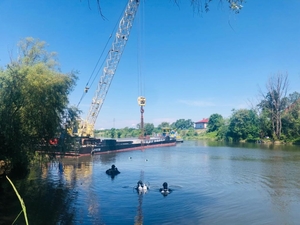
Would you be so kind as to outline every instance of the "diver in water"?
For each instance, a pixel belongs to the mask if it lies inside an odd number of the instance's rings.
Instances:
[[[120,173],[118,169],[116,169],[118,168],[114,166],[116,165],[112,165],[110,169],[106,170],[106,174],[113,176],[114,176]]]
[[[137,186],[135,188],[138,192],[139,193],[143,193],[148,192],[146,191],[150,188],[140,180],[137,182]]]
[[[166,182],[164,182],[162,186],[164,187],[159,189],[162,195],[163,194],[165,196],[172,192],[173,191],[169,188],[168,187],[168,183]]]

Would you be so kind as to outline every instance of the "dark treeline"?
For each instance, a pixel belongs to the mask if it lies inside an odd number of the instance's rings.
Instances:
[[[171,130],[176,131],[179,135],[187,130],[193,130],[194,128],[194,122],[190,119],[180,119],[173,123],[163,122],[161,124],[156,127],[151,123],[145,123],[144,126],[144,136],[162,135],[163,132],[165,128],[167,128]],[[138,124],[136,128],[130,128],[126,127],[121,129],[116,129],[114,128],[102,130],[95,130],[95,136],[105,137],[112,138],[124,138],[139,137],[143,134],[141,134],[140,124]]]

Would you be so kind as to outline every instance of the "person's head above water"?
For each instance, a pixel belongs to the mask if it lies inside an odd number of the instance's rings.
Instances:
[[[168,189],[168,183],[166,182],[163,183],[163,188],[166,189]]]

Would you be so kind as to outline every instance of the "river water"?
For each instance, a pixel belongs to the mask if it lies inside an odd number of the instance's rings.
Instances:
[[[142,151],[134,151],[75,158],[69,158],[59,159],[63,165],[64,172],[59,171],[58,160],[34,166],[26,179],[13,181],[26,203],[29,224],[158,224],[263,224],[300,224],[300,146],[279,146],[252,144],[227,145],[204,141],[187,141],[174,147],[155,148]],[[16,196],[7,182],[2,181],[2,188],[0,194],[0,224],[11,224],[21,209]],[[133,188],[140,179],[149,184],[151,188],[144,194],[138,194]],[[122,172],[112,179],[105,172],[113,163]],[[168,196],[163,196],[159,191],[163,182],[168,182],[169,186],[173,191]],[[25,224],[22,214],[15,224]]]

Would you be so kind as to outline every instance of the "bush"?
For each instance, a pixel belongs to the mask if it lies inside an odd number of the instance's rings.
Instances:
[[[293,141],[293,144],[298,145],[300,145],[300,137],[296,139]]]

